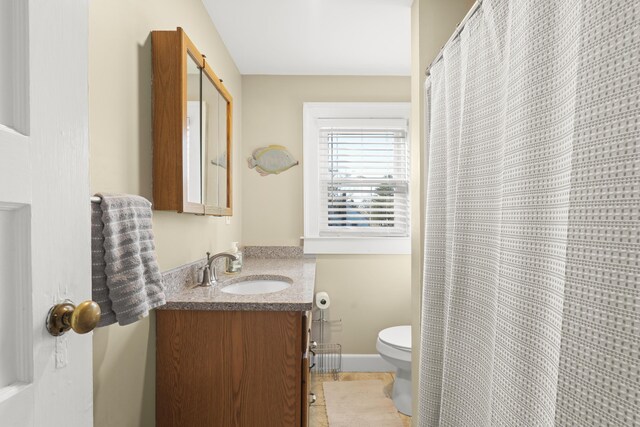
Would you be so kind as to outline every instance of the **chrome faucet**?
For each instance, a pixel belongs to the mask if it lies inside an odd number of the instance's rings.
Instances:
[[[210,252],[207,252],[207,261],[203,269],[203,277],[200,286],[206,287],[216,285],[218,282],[216,267],[213,263],[216,260],[220,258],[227,258],[233,261],[237,261],[239,259],[237,255],[231,253],[223,252],[210,256]]]

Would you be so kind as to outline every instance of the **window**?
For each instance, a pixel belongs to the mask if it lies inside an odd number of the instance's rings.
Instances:
[[[409,103],[304,103],[304,210],[305,230],[304,243],[305,253],[345,253],[410,254],[409,157],[408,118],[410,111]]]

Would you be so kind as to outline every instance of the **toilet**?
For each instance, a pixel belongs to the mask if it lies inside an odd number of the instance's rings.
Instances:
[[[411,416],[412,412],[411,358],[411,325],[404,325],[387,328],[379,332],[376,347],[382,358],[396,367],[396,375],[391,396],[398,411],[406,415]]]

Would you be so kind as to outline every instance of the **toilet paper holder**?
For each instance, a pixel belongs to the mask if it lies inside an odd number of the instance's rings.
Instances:
[[[342,322],[342,319],[335,320],[331,320],[325,319],[325,312],[330,306],[331,301],[328,292],[322,291],[316,293],[314,298],[316,307],[319,311],[319,319],[313,319],[313,322],[334,324]]]
[[[318,373],[332,373],[335,382],[339,379],[338,375],[341,370],[342,353],[341,344],[325,343],[324,338],[325,328],[327,324],[341,324],[343,319],[333,320],[325,319],[325,314],[326,308],[322,308],[318,305],[319,319],[312,319],[312,322],[318,323],[319,342],[315,344],[313,352],[315,358],[314,367]],[[325,305],[325,301],[322,301],[322,305]],[[328,299],[328,294],[324,296]]]

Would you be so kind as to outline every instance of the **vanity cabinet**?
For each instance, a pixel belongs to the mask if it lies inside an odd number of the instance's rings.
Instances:
[[[307,426],[309,395],[309,343],[310,313],[279,311],[223,311],[157,310],[157,372],[156,425],[160,427],[181,426],[259,427],[264,426]]]
[[[153,90],[153,195],[154,209],[206,215],[232,216],[231,168],[233,99],[201,52],[179,27],[176,31],[152,31]]]

